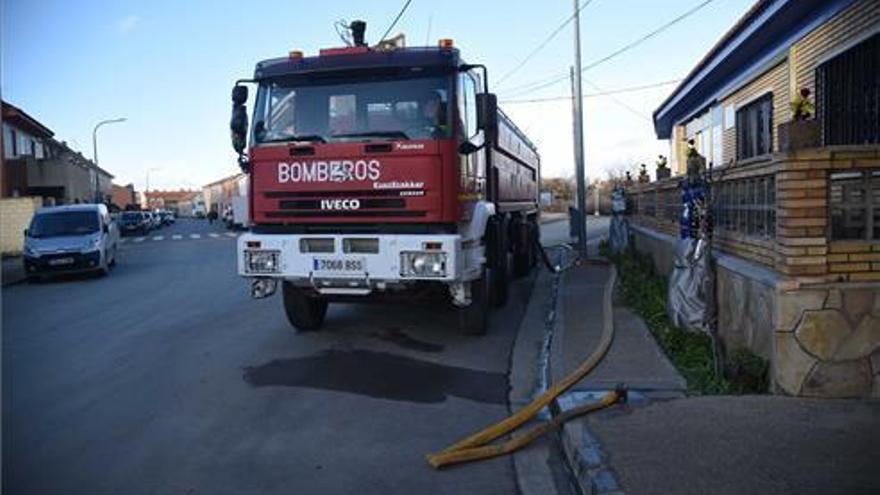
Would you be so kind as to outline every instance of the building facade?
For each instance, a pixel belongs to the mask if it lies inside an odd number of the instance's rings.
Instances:
[[[99,167],[80,153],[71,149],[65,142],[54,140],[52,131],[19,108],[4,101],[2,105],[3,119],[2,132],[2,163],[0,167],[2,174],[2,189],[0,193],[3,197],[40,196],[47,204],[67,204],[99,201],[108,203],[112,198],[112,175]]]
[[[681,174],[686,171],[688,140],[712,166],[712,197],[717,255],[718,332],[727,349],[747,348],[770,361],[774,390],[784,394],[833,397],[880,396],[880,2],[873,0],[761,0],[719,41],[653,114],[657,137],[670,140],[672,168]],[[677,178],[633,187],[635,245],[651,255],[662,272],[670,271],[682,203]]]
[[[248,179],[246,174],[240,173],[224,178],[206,185],[202,188],[202,194],[207,211],[212,211],[222,215],[231,205],[231,198],[239,196],[247,196],[248,192]]]
[[[147,208],[151,210],[155,210],[159,209],[173,211],[176,215],[189,216],[187,211],[192,212],[191,202],[199,193],[199,191],[181,190],[171,191],[154,190],[145,193]],[[184,207],[183,211],[181,211],[181,207]],[[186,204],[190,206],[184,206]]]

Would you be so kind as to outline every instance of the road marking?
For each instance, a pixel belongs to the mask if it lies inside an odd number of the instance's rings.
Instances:
[[[215,233],[210,233],[209,236],[213,238],[218,238],[219,236],[219,234]]]
[[[143,242],[145,239],[145,237],[138,237],[133,240],[133,242],[138,243]]]
[[[160,235],[157,235],[152,238],[153,241],[160,241],[164,239],[164,236]]]
[[[201,236],[200,234],[190,234],[190,238],[194,239],[198,239],[202,237]]]
[[[176,234],[171,236],[173,240],[178,240],[182,239],[182,235]]]
[[[228,237],[234,238],[237,237],[237,234],[232,232],[228,232],[224,234]]]

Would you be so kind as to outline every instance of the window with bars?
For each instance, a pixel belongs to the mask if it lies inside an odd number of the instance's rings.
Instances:
[[[824,145],[847,145],[876,144],[880,143],[880,34],[876,34],[871,37],[819,66],[816,70],[817,116],[822,126]]]
[[[853,170],[830,173],[829,195],[831,238],[835,240],[880,240],[880,169]]]
[[[776,230],[776,202],[775,177],[771,175],[758,177],[726,181],[715,185],[713,191],[713,210],[715,218],[715,229],[723,231],[736,232],[744,235],[761,238],[774,238]]]
[[[738,109],[736,113],[736,129],[737,159],[745,159],[767,154],[772,152],[773,120],[773,104],[772,93],[768,93]]]

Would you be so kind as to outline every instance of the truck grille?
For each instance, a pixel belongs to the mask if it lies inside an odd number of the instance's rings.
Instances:
[[[423,197],[424,191],[403,191],[395,189],[391,190],[329,191],[268,191],[263,194],[266,199],[273,200],[265,213],[266,218],[288,219],[293,218],[364,218],[368,217],[383,218],[415,218],[427,216],[427,212],[423,210],[407,209],[407,198],[411,196]],[[346,202],[340,205],[340,201]]]

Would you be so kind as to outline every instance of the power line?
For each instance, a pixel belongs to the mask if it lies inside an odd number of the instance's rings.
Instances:
[[[572,14],[561,24],[543,41],[525,57],[512,69],[500,77],[497,84],[501,84],[505,80],[520,69],[535,55],[551,41],[569,24],[573,21],[575,14]],[[581,11],[594,0],[585,0],[578,8],[577,12]]]
[[[380,39],[380,43],[385,40],[388,35],[402,16],[405,12],[410,4],[412,0],[406,0],[406,1],[391,24],[388,28],[385,33]]]
[[[653,123],[653,119],[639,111],[630,106],[612,94],[608,94],[609,98],[614,102],[623,108],[642,119],[647,120]],[[583,79],[584,82],[591,86],[596,90],[600,92],[603,92],[602,88],[587,79]]]
[[[678,83],[682,79],[677,79],[649,84],[612,89],[583,95],[584,98],[589,98],[606,96],[623,93],[640,91],[669,85]],[[508,104],[531,103],[536,103],[553,101],[570,100],[573,98],[570,94],[565,96],[557,96],[541,98],[527,99],[520,99],[502,100],[499,102]]]
[[[703,0],[703,1],[677,17],[607,55],[586,65],[582,69],[582,73],[612,59],[650,39],[697,12],[716,0]],[[568,74],[562,74],[557,76],[553,76],[522,85],[517,88],[511,88],[514,93],[509,96],[514,97],[533,92],[556,84],[567,79]]]
[[[695,13],[716,0],[704,0],[704,1],[677,17],[656,29],[606,56],[588,65],[582,69],[584,71],[597,66],[627,51],[644,42]]]

